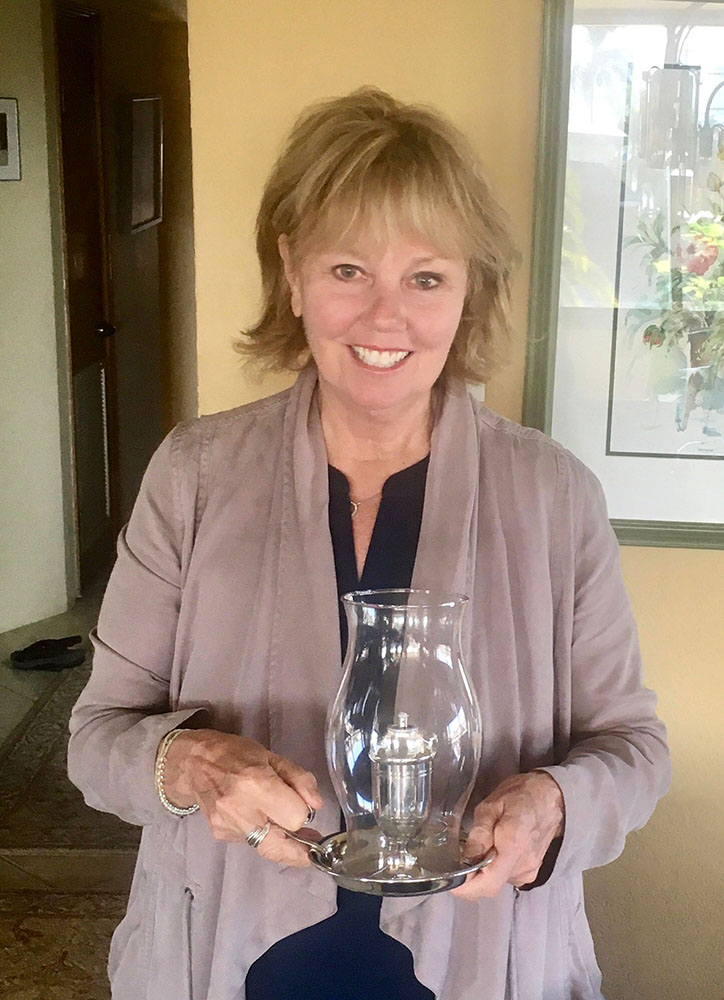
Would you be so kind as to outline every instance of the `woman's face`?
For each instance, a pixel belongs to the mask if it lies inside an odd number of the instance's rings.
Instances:
[[[354,240],[306,254],[296,268],[292,268],[285,238],[280,237],[280,248],[292,293],[293,314],[303,318],[306,335],[324,390],[334,393],[341,402],[355,410],[395,412],[426,401],[444,365],[459,324],[466,292],[467,268],[464,259],[441,256],[437,249],[419,239],[397,236],[382,247],[373,240],[358,236]]]

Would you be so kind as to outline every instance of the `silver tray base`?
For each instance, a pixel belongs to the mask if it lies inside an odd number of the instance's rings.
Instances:
[[[449,890],[462,884],[468,875],[478,871],[494,860],[495,854],[493,850],[480,861],[448,871],[441,872],[424,869],[418,874],[398,872],[390,875],[364,874],[359,871],[359,861],[351,866],[347,860],[348,834],[344,831],[329,836],[317,845],[310,845],[309,856],[315,867],[331,876],[337,884],[348,890],[383,896],[419,896]]]

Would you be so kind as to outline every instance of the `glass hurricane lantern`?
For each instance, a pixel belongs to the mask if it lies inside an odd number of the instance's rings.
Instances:
[[[339,690],[328,712],[325,739],[330,775],[344,816],[345,830],[309,847],[312,862],[346,888],[381,895],[419,895],[451,888],[462,883],[468,874],[493,861],[494,851],[472,866],[462,861],[461,820],[478,771],[481,749],[481,719],[478,703],[464,668],[461,647],[461,620],[468,598],[463,595],[421,590],[355,591],[342,597],[349,627],[349,640]]]

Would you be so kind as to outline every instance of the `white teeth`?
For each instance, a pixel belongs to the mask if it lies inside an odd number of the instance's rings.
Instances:
[[[356,356],[364,363],[370,366],[378,368],[389,368],[402,361],[409,355],[410,351],[387,351],[372,349],[356,346],[351,347]]]

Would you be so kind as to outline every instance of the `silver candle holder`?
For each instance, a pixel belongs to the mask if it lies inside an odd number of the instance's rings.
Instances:
[[[383,738],[369,753],[372,766],[373,811],[379,828],[385,837],[386,855],[386,867],[392,872],[410,871],[416,864],[416,856],[408,850],[407,845],[424,827],[430,816],[433,760],[435,756],[437,739],[434,734],[425,737],[417,727],[410,725],[408,713],[400,712],[393,725],[388,727]]]

